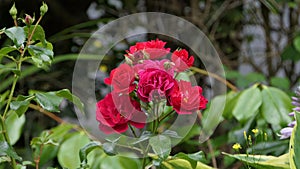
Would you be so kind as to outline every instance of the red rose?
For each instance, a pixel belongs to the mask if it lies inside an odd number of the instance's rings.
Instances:
[[[145,126],[146,116],[141,110],[140,105],[137,101],[131,99],[130,96],[126,95],[121,95],[114,93],[109,93],[106,97],[98,102],[96,106],[96,118],[99,123],[99,129],[105,133],[108,134],[115,133],[113,132],[121,133],[125,132],[128,128],[128,123],[138,128],[142,128]]]
[[[145,42],[137,42],[136,45],[130,47],[129,50],[125,51],[128,53],[125,56],[132,60],[134,64],[138,63],[139,60],[152,59],[156,59],[160,58],[164,56],[170,52],[170,48],[164,48],[166,42],[164,42],[158,39],[154,40],[153,40]]]
[[[204,109],[206,107],[207,101],[203,95],[202,94],[202,88],[199,86],[192,86],[190,82],[184,81],[179,81],[178,84],[178,88],[174,88],[171,92],[169,96],[168,101],[169,103],[178,114],[190,114],[198,110]]]
[[[139,98],[144,102],[148,102],[164,98],[168,95],[170,90],[176,85],[176,82],[174,78],[169,74],[165,71],[158,69],[153,68],[149,68],[139,73],[139,82],[137,92]]]
[[[192,56],[189,57],[188,51],[184,50],[186,49],[180,49],[182,50],[178,50],[174,51],[171,57],[172,62],[176,63],[175,64],[175,67],[179,73],[180,72],[183,71],[192,66],[194,62],[194,57]]]
[[[172,77],[174,74],[174,66],[172,65],[173,63],[166,59],[162,59],[164,60],[144,60],[143,63],[137,64],[133,67],[134,71],[137,73],[141,72],[147,69],[152,68],[158,69],[163,71],[167,71],[167,73],[169,73]]]
[[[109,85],[112,85],[114,89],[115,92],[128,94],[129,93],[133,91],[135,89],[136,85],[134,82],[135,78],[135,74],[133,68],[126,64],[121,64],[119,67],[111,71],[110,76],[109,78],[104,79],[104,82]]]

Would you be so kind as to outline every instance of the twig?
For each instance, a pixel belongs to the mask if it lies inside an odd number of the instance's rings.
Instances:
[[[214,73],[209,72],[205,70],[195,67],[191,67],[190,69],[195,72],[205,75],[210,76],[223,83],[229,88],[233,91],[237,92],[239,91],[238,88],[224,78],[223,78],[218,75]]]

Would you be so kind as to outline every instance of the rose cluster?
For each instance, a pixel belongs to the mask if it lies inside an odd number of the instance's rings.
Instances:
[[[176,49],[171,55],[170,59],[166,59],[166,57],[170,52],[170,48],[165,48],[166,42],[157,39],[145,42],[138,42],[127,50],[125,56],[126,62],[121,64],[116,68],[111,71],[110,76],[104,80],[105,84],[112,86],[113,90],[101,100],[96,104],[96,118],[99,123],[99,129],[105,133],[108,134],[116,132],[121,133],[126,131],[129,125],[139,128],[143,128],[149,115],[145,106],[146,105],[150,106],[157,103],[164,101],[167,106],[172,106],[173,110],[179,114],[191,114],[206,107],[207,101],[202,94],[202,88],[199,86],[193,86],[190,81],[179,80],[175,78],[179,73],[184,72],[194,64],[194,57],[189,55],[188,51],[184,49]]]

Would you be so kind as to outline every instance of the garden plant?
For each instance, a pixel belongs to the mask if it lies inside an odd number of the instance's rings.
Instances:
[[[236,72],[228,70],[224,77],[204,69],[205,65],[188,46],[178,45],[170,40],[164,40],[157,36],[143,41],[134,41],[125,49],[121,50],[121,61],[114,68],[100,67],[92,78],[96,87],[109,89],[104,95],[97,98],[97,103],[90,107],[82,97],[77,96],[68,89],[62,89],[55,91],[44,91],[33,88],[25,92],[19,92],[18,81],[30,81],[26,73],[31,70],[39,70],[48,71],[52,65],[57,63],[53,50],[53,46],[47,39],[41,22],[48,10],[47,4],[43,2],[41,6],[39,15],[19,14],[15,4],[9,10],[14,26],[0,30],[0,37],[7,39],[5,44],[0,48],[0,87],[6,90],[0,90],[0,168],[11,168],[16,169],[37,168],[104,169],[154,168],[171,169],[207,169],[218,168],[218,161],[223,160],[224,168],[296,169],[300,167],[300,114],[300,87],[296,87],[293,91],[288,91],[256,81],[247,86],[236,86],[230,81],[243,77]],[[42,131],[30,138],[30,144],[27,148],[21,141],[26,133],[24,128],[31,110],[39,113],[55,122],[55,126]],[[62,105],[67,102],[77,113],[78,117],[87,115],[87,111],[92,111],[97,137],[92,130],[79,123],[61,119]],[[208,77],[226,86],[228,92],[209,97],[209,89],[204,82]],[[101,59],[106,57],[84,55],[86,60]],[[97,84],[97,77],[99,73],[104,76]],[[104,44],[93,43],[96,47]],[[75,59],[66,57],[66,60]],[[218,124],[219,128],[215,129]]]

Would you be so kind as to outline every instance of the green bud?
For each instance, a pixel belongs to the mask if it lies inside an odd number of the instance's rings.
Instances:
[[[17,15],[16,17],[17,13],[17,10],[15,6],[15,2],[9,11],[10,14],[15,21],[16,19]]]
[[[48,11],[48,7],[46,3],[43,2],[42,6],[40,8],[40,15],[42,16]]]

